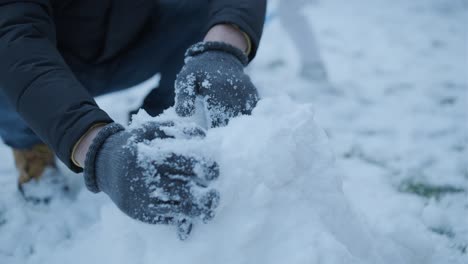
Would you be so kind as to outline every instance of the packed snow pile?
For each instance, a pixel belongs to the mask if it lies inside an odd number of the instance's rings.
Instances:
[[[72,241],[56,243],[53,255],[36,247],[31,259],[35,262],[60,263],[72,256],[80,256],[80,263],[102,263],[108,261],[112,263],[333,263],[383,263],[378,249],[375,243],[382,241],[373,237],[350,206],[342,191],[341,180],[334,169],[333,156],[324,131],[317,126],[314,120],[311,105],[297,104],[287,97],[277,97],[260,101],[252,116],[243,116],[232,121],[227,127],[211,129],[204,140],[158,140],[153,144],[146,144],[140,148],[140,155],[158,157],[157,150],[170,149],[177,153],[206,156],[217,160],[220,167],[220,178],[211,186],[221,192],[221,201],[215,218],[207,224],[196,222],[191,235],[186,241],[179,241],[174,226],[153,226],[137,222],[124,215],[111,202],[106,202],[99,208],[94,208],[99,221],[91,224],[86,232],[74,234]],[[130,128],[136,128],[148,121],[160,121],[197,122],[197,119],[180,120],[171,109],[158,118],[152,118],[142,111],[135,118]],[[399,248],[390,259],[402,261]],[[62,201],[53,201],[51,208],[58,206]],[[395,246],[389,240],[386,249],[390,249]],[[49,236],[48,230],[42,235]]]
[[[194,118],[178,118],[172,109],[153,119],[141,110],[128,127],[138,127],[147,121],[171,121],[206,128],[206,137],[195,140],[173,140],[151,143],[183,153],[199,154],[218,161],[221,176],[209,186],[219,191],[221,199],[214,218],[208,223],[196,222],[187,241],[179,241],[174,226],[142,224],[124,215],[105,194],[92,194],[84,188],[82,176],[73,174],[62,168],[60,175],[72,186],[68,194],[55,197],[49,205],[32,205],[25,202],[17,192],[15,169],[11,149],[0,144],[0,263],[16,264],[63,263],[124,263],[153,264],[157,263],[334,264],[362,263],[455,264],[468,263],[468,126],[467,32],[468,4],[463,0],[417,0],[362,0],[356,1],[318,0],[303,10],[316,32],[316,37],[331,80],[331,87],[301,77],[300,58],[276,15],[277,1],[272,0],[264,36],[257,58],[248,70],[262,97],[252,115],[235,118],[225,127],[209,129],[201,107]],[[129,112],[139,105],[146,92],[157,84],[156,78],[138,87],[99,98],[98,102],[118,123],[127,124]],[[143,155],[157,155],[156,148],[141,148]]]
[[[246,116],[235,119],[227,127],[210,129],[204,140],[157,140],[152,144],[141,146],[144,156],[158,155],[156,151],[170,149],[178,153],[206,156],[216,159],[220,167],[220,177],[211,187],[221,192],[221,202],[214,220],[206,224],[196,223],[189,239],[183,243],[176,238],[174,227],[153,227],[137,223],[120,214],[111,204],[102,214],[105,223],[119,218],[121,223],[110,230],[119,230],[126,225],[122,234],[114,234],[115,241],[123,244],[122,255],[130,255],[135,250],[134,242],[127,240],[127,234],[133,233],[143,245],[158,245],[152,250],[146,250],[144,255],[136,258],[137,262],[156,259],[162,263],[357,263],[379,263],[368,232],[353,213],[347,202],[341,189],[341,181],[336,174],[330,173],[333,163],[333,157],[324,132],[315,123],[311,106],[297,104],[287,97],[266,99],[260,102],[252,116]],[[158,118],[152,118],[140,112],[130,127],[136,128],[148,121],[163,121],[180,119],[170,110]],[[100,248],[93,239],[81,242],[88,246],[99,255]],[[101,228],[95,230],[105,238],[109,234]],[[120,257],[112,262],[127,263]],[[348,219],[344,227],[339,219]],[[179,254],[173,254],[176,248]],[[189,119],[184,122],[194,122]]]

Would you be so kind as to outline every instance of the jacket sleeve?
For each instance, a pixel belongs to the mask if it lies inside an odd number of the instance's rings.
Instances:
[[[56,48],[55,30],[50,11],[48,0],[22,1],[0,0],[0,88],[7,96],[11,104],[36,134],[55,151],[58,157],[71,169],[77,173],[82,170],[75,166],[70,158],[73,146],[79,139],[93,124],[101,122],[106,123],[112,121],[108,115],[99,108],[92,97],[73,75]]]
[[[237,26],[249,36],[252,42],[252,50],[249,56],[249,60],[251,60],[255,57],[263,30],[266,13],[266,0],[212,0],[211,3],[209,29],[215,25],[224,23],[229,24],[233,24]]]

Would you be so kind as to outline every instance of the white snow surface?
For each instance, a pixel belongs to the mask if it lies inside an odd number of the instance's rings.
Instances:
[[[0,144],[0,263],[152,263],[289,263],[293,264],[404,263],[454,264],[468,263],[468,33],[468,2],[464,0],[358,0],[354,1],[319,0],[304,10],[315,29],[324,60],[334,89],[300,79],[298,55],[277,19],[267,25],[257,59],[248,70],[263,97],[251,116],[236,117],[227,127],[208,130],[206,138],[191,145],[186,142],[174,143],[174,149],[188,148],[216,159],[220,165],[221,175],[213,185],[221,194],[221,202],[212,223],[196,223],[189,240],[179,241],[174,227],[142,224],[127,217],[103,194],[92,194],[84,188],[82,177],[62,168],[62,173],[73,186],[71,196],[56,198],[49,206],[33,206],[24,202],[16,190],[16,172],[9,147]],[[144,95],[157,81],[156,77],[137,87],[99,98],[97,102],[119,122],[126,123],[127,112],[139,105]],[[132,127],[150,119],[144,112],[139,112]],[[204,125],[203,114],[185,121]],[[159,119],[172,119],[176,114],[169,108]]]

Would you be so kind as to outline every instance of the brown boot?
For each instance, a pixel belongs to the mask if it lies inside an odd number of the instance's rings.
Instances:
[[[32,179],[39,180],[47,167],[56,167],[55,160],[55,156],[53,152],[47,145],[43,144],[39,144],[34,146],[30,149],[23,150],[15,149],[13,151],[16,166],[19,172],[19,178],[18,182],[20,186],[21,185],[28,182],[32,180]]]

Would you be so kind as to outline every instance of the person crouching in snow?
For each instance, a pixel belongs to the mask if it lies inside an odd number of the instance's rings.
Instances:
[[[136,145],[140,142],[161,138],[172,138],[166,128],[176,126],[173,122],[150,122],[137,129],[127,129],[116,123],[96,104],[93,97],[133,86],[160,72],[161,76],[159,87],[148,94],[141,107],[154,117],[175,104],[176,112],[183,117],[194,114],[195,97],[204,96],[214,126],[225,125],[231,117],[250,113],[258,100],[258,92],[243,69],[255,56],[262,33],[266,6],[265,0],[145,0],[141,1],[117,0],[94,1],[88,0],[56,1],[52,0],[0,0],[0,136],[5,143],[12,148],[19,173],[19,187],[33,180],[40,181],[45,169],[55,166],[55,155],[74,172],[83,172],[87,188],[93,192],[104,191],[122,211],[133,218],[149,223],[175,223],[187,234],[192,226],[187,219],[198,217],[209,221],[220,195],[214,190],[208,189],[209,183],[219,175],[217,163],[203,157],[192,157],[166,152],[163,159],[148,161],[148,167],[144,169],[138,164]],[[197,127],[183,130],[186,137],[203,137],[204,131]],[[164,200],[150,194],[157,188],[169,195]],[[204,196],[194,197],[192,188],[205,189]],[[156,171],[155,180],[145,180],[149,171]]]

